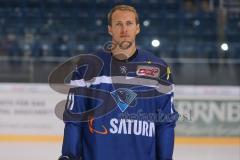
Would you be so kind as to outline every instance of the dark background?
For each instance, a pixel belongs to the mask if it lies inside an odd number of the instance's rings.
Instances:
[[[240,85],[240,1],[236,0],[148,0],[115,0],[110,1],[104,0],[9,0],[0,0],[0,82],[32,82],[47,83],[49,73],[59,64],[65,61],[70,57],[76,55],[90,53],[102,48],[111,38],[107,32],[107,13],[115,4],[128,4],[133,6],[137,9],[140,18],[141,32],[137,38],[138,47],[151,51],[158,56],[166,60],[172,67],[176,84],[205,85]],[[161,46],[154,48],[151,44],[152,39],[158,39]],[[220,48],[222,43],[227,43],[229,49],[225,51]]]

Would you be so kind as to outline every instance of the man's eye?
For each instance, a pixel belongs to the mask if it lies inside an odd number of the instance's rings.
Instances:
[[[131,22],[127,22],[127,26],[128,25],[134,24]]]

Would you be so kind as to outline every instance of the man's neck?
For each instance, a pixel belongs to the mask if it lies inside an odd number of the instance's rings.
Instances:
[[[120,60],[124,60],[130,58],[136,51],[136,45],[134,44],[132,44],[129,48],[125,49],[120,49],[122,48],[116,47],[113,51],[112,49],[112,53],[114,57]]]

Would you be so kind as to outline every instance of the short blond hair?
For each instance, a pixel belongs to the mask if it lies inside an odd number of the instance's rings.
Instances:
[[[116,5],[115,7],[110,10],[107,16],[108,20],[108,25],[110,25],[111,27],[112,23],[112,16],[114,12],[118,10],[125,11],[130,11],[134,13],[135,15],[136,20],[136,24],[139,24],[139,19],[138,14],[135,8],[131,6],[127,5]]]

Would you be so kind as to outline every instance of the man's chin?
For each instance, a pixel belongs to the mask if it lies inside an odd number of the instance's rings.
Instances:
[[[119,41],[114,40],[114,41],[120,49],[125,50],[131,47],[134,43],[134,41],[132,39],[128,38],[122,38],[124,39],[120,39]]]
[[[125,37],[121,39],[121,42],[126,41],[131,41],[133,40],[129,37]]]
[[[124,50],[125,48],[125,50],[130,48],[133,44],[133,42],[129,41],[122,41],[120,45],[120,48]]]

